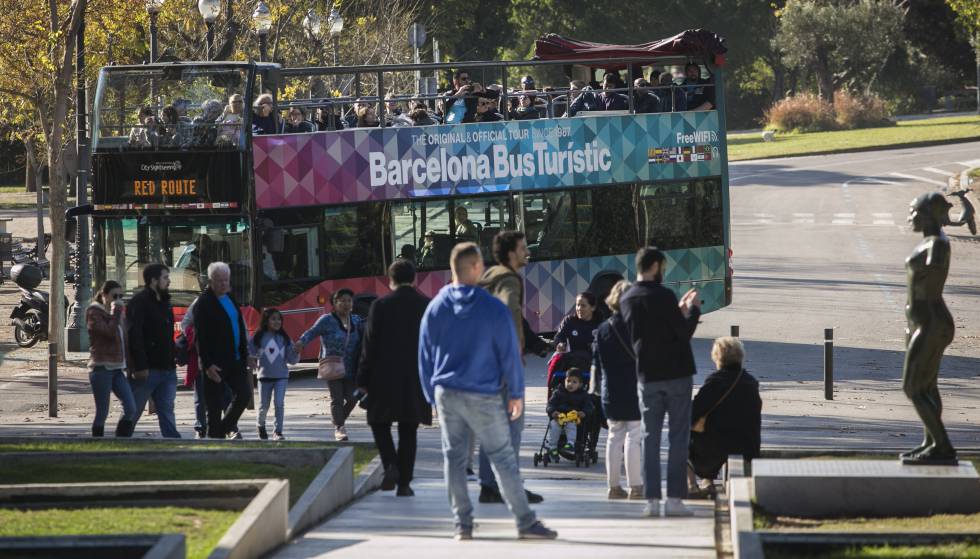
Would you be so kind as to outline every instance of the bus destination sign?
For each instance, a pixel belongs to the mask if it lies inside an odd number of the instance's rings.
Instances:
[[[124,210],[223,209],[242,207],[244,184],[240,152],[216,153],[136,153],[99,153],[93,157],[93,171],[96,184],[95,210]]]

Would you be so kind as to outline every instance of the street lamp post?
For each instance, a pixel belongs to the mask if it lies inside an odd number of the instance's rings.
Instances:
[[[164,0],[146,0],[145,5],[150,21],[150,63],[156,62],[158,55],[158,28],[157,23],[158,15],[162,8]]]
[[[220,0],[198,0],[198,9],[207,26],[206,47],[206,56],[208,60],[212,59],[214,47],[214,23],[220,14],[221,9]]]
[[[333,66],[339,66],[339,38],[344,26],[344,20],[338,11],[334,7],[331,11],[328,17],[329,32],[333,45]],[[335,89],[339,89],[339,76],[335,75]]]
[[[270,10],[262,0],[260,0],[255,10],[252,15],[254,26],[259,39],[260,55],[260,61],[265,62],[267,58],[267,37],[270,31],[272,24],[272,18]]]
[[[75,300],[67,320],[66,338],[68,351],[84,351],[88,349],[88,337],[84,319],[84,309],[91,297],[91,279],[89,263],[89,223],[85,216],[78,217],[77,236],[78,265],[75,281]],[[87,188],[89,171],[86,100],[84,43],[85,23],[82,18],[76,37],[76,147],[76,205],[81,206],[87,204]],[[63,266],[64,262],[52,262],[51,266]],[[43,239],[39,236],[38,245],[43,247]],[[52,215],[51,220],[61,217]]]

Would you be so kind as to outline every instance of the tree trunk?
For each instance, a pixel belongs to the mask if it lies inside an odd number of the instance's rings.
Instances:
[[[35,153],[35,147],[33,138],[29,136],[24,142],[25,148],[25,188],[27,192],[36,192],[38,187],[38,182],[37,177],[39,170],[39,165]]]
[[[75,0],[66,33],[60,37],[61,45],[56,51],[60,58],[54,83],[54,101],[51,112],[50,127],[47,134],[48,158],[50,172],[49,209],[52,240],[52,256],[50,261],[49,340],[58,342],[58,360],[64,360],[65,356],[65,292],[64,271],[66,256],[65,221],[64,217],[67,204],[67,184],[65,171],[61,161],[65,126],[73,87],[75,38],[86,9],[87,0]],[[51,0],[52,22],[56,23],[56,4]],[[52,25],[52,30],[58,30],[57,25]]]
[[[812,69],[816,76],[818,83],[818,88],[820,97],[832,104],[834,91],[834,78],[829,66],[826,52],[818,51],[815,61],[813,65]]]

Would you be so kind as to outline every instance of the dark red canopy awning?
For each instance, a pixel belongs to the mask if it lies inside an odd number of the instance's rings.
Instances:
[[[589,60],[616,58],[648,58],[651,62],[658,58],[677,56],[709,60],[720,67],[724,62],[724,55],[727,51],[723,38],[708,30],[697,29],[684,31],[672,37],[652,42],[633,45],[618,45],[598,43],[566,38],[556,34],[547,34],[536,40],[534,58],[541,60],[573,60],[588,65]],[[599,63],[592,66],[613,69],[625,68],[625,64],[620,65],[605,63]]]

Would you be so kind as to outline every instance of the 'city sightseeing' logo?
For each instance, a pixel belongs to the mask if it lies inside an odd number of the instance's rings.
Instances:
[[[182,165],[180,161],[162,161],[164,162],[145,163],[140,166],[141,171],[150,171],[154,172],[167,171],[176,172],[182,170]]]

